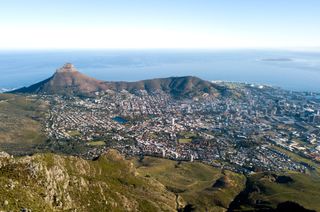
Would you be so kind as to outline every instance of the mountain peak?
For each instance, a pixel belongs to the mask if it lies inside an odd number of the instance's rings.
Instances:
[[[184,98],[197,96],[205,94],[209,94],[215,96],[224,95],[229,92],[226,88],[199,78],[190,76],[180,77],[159,78],[157,79],[145,80],[134,82],[104,82],[87,76],[81,73],[70,63],[66,63],[63,67],[59,68],[53,76],[43,81],[27,87],[25,87],[12,91],[12,93],[29,93],[52,94],[68,95],[89,96],[95,95],[95,92],[109,90],[119,91],[126,90],[132,93],[136,92],[138,90],[145,90],[150,93],[157,90],[161,90],[169,94],[175,98]]]
[[[77,72],[77,70],[74,66],[74,65],[70,63],[66,63],[65,65],[56,71],[57,73],[68,72]]]
[[[75,68],[73,64],[67,62],[64,66],[56,70],[55,74],[49,78],[45,80],[35,84],[28,87],[23,87],[12,92],[15,93],[32,93],[53,94],[70,95],[89,96],[93,95],[97,91],[106,90],[107,88],[106,84],[103,82],[87,76],[81,73]]]

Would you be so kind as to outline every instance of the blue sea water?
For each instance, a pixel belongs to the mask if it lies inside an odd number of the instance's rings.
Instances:
[[[256,50],[153,50],[88,50],[79,51],[66,50],[64,51],[0,51],[0,88],[15,88],[29,85],[38,82],[51,76],[57,68],[61,67],[64,63],[69,62],[73,63],[81,72],[96,78],[107,81],[133,81],[153,78],[175,76],[184,76],[188,75],[197,76],[206,80],[219,80],[254,83],[268,84],[291,90],[320,92],[320,52],[284,51]]]

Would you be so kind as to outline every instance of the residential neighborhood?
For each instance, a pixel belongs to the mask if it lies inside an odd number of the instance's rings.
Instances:
[[[203,96],[198,98],[178,100],[161,91],[156,91],[150,94],[143,90],[131,93],[124,90],[120,93],[109,90],[102,92],[96,92],[96,98],[67,97],[47,95],[40,96],[46,101],[50,102],[52,106],[46,122],[46,132],[50,139],[58,141],[80,141],[89,145],[93,144],[94,149],[89,151],[88,157],[98,156],[105,148],[115,148],[124,154],[145,156],[146,155],[168,158],[175,160],[200,161],[214,166],[241,172],[249,172],[263,170],[275,171],[284,170],[293,170],[304,172],[308,167],[303,164],[296,162],[286,155],[285,151],[295,152],[314,161],[320,161],[320,102],[317,95],[310,93],[292,92],[260,85],[252,85],[231,83],[227,86],[236,86],[242,97],[218,98]]]

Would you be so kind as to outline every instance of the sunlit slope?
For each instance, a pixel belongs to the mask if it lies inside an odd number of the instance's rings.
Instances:
[[[95,161],[88,161],[75,157],[50,154],[41,154],[30,157],[14,158],[0,158],[0,210],[11,211],[9,210],[18,211],[22,208],[27,208],[33,211],[125,211],[175,211],[176,207],[175,195],[167,190],[163,185],[153,179],[137,176],[136,170],[131,162],[123,158],[115,151],[111,150]]]
[[[302,173],[287,171],[280,173],[258,173],[252,174],[247,177],[246,189],[237,197],[237,201],[234,202],[231,208],[238,211],[249,210],[266,210],[275,209],[279,204],[290,201],[296,203],[305,208],[311,210],[320,211],[320,174],[319,176],[320,165],[306,158],[304,158],[292,152],[279,148],[277,148],[285,153],[295,160],[309,165],[309,169],[306,173]]]
[[[7,94],[0,94],[0,150],[3,150],[13,154],[23,154],[34,151],[33,146],[41,143],[45,141],[46,139],[45,135],[42,132],[42,128],[40,122],[41,119],[44,118],[46,112],[48,108],[47,104],[35,98],[23,96]]]
[[[192,163],[188,162],[177,162],[158,158],[146,157],[141,161],[135,161],[138,167],[138,171],[140,174],[157,180],[166,186],[166,188],[176,194],[177,198],[187,206],[186,209],[194,208],[197,211],[225,211],[236,196],[244,188],[245,182],[245,177],[242,175],[227,171],[221,171],[220,169],[216,169],[204,164],[196,162]]]

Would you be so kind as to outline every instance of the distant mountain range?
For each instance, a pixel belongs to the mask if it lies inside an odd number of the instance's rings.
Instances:
[[[193,76],[177,77],[162,78],[132,82],[107,82],[98,80],[87,76],[77,71],[73,65],[67,62],[62,68],[58,69],[52,77],[28,87],[25,87],[12,91],[12,93],[24,93],[47,94],[72,95],[83,96],[92,96],[96,92],[108,90],[119,91],[126,90],[130,92],[134,92],[140,90],[144,90],[150,93],[159,90],[167,93],[171,95],[175,98],[192,97],[199,95],[205,95],[205,94],[217,96],[230,94],[229,90],[225,87]]]

